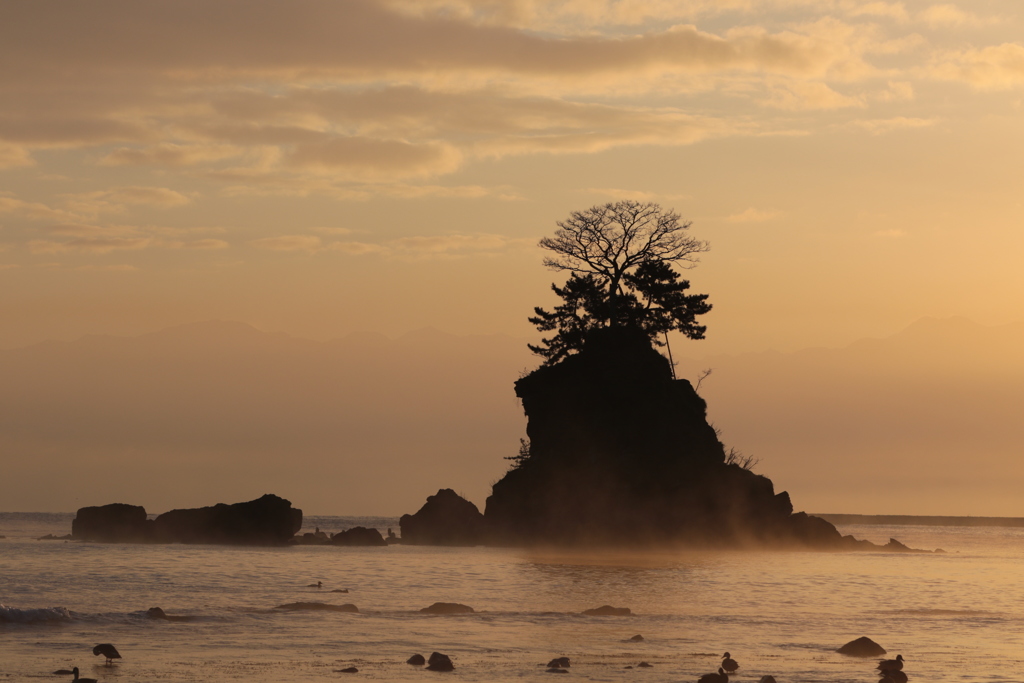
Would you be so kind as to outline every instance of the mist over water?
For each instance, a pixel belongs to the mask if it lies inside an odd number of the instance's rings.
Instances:
[[[68,533],[70,515],[0,516],[0,635],[0,676],[22,681],[75,665],[98,680],[214,681],[257,678],[266,681],[337,679],[337,670],[356,665],[360,676],[381,680],[415,680],[434,675],[474,681],[508,681],[550,676],[542,665],[555,656],[570,656],[576,678],[606,681],[686,681],[717,669],[721,654],[728,649],[742,666],[733,681],[755,681],[768,672],[780,681],[835,682],[874,681],[873,661],[841,657],[833,649],[864,634],[906,658],[910,681],[1010,680],[1024,668],[1020,634],[1024,628],[1024,528],[847,526],[839,530],[882,543],[892,535],[914,547],[947,549],[942,555],[796,552],[542,553],[508,549],[412,547],[364,548],[307,547],[241,548],[215,546],[99,544],[35,541],[37,535]],[[412,653],[451,655],[457,667],[453,674],[431,674],[403,663]],[[276,605],[303,601],[358,605],[359,613],[275,610]],[[427,616],[416,611],[437,601],[460,602],[476,609],[475,615]],[[125,659],[110,669],[90,651],[98,642],[114,642]],[[633,617],[585,617],[579,612],[605,604],[632,609]],[[319,517],[306,521],[332,531],[368,519]],[[146,609],[156,606],[191,621],[148,619]],[[641,661],[653,664],[651,669],[624,669]],[[323,589],[306,587],[319,580]]]

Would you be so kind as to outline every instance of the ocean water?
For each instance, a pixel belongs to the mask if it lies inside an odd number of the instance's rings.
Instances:
[[[846,657],[833,652],[841,644],[865,634],[905,659],[910,681],[1024,681],[1024,528],[846,526],[839,530],[882,543],[892,536],[916,548],[945,548],[946,554],[785,552],[539,553],[513,549],[404,547],[370,548],[299,547],[245,548],[210,546],[105,544],[34,540],[41,535],[69,533],[71,514],[0,513],[0,680],[71,680],[49,672],[78,665],[84,676],[111,683],[138,681],[211,681],[420,680],[508,681],[549,679],[545,663],[558,655],[571,657],[570,677],[591,681],[694,681],[717,668],[726,650],[741,664],[732,680],[756,682],[766,673],[784,682],[875,682],[874,661]],[[398,528],[396,519],[318,517],[304,522],[330,532],[359,524]],[[448,654],[456,664],[454,673],[434,673],[404,663],[413,652],[429,656],[433,650]],[[359,613],[274,609],[277,605],[298,602],[355,603]],[[437,601],[458,602],[475,607],[474,615],[428,616],[417,611]],[[115,644],[124,658],[109,668],[90,649],[101,641]],[[632,609],[633,617],[587,617],[582,610],[607,604]],[[157,606],[185,621],[148,619],[146,609]],[[653,667],[626,669],[645,660]],[[353,665],[357,674],[338,672]]]

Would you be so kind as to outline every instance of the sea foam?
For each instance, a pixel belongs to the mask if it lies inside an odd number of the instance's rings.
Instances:
[[[53,622],[70,621],[72,617],[68,609],[61,607],[22,609],[6,606],[0,603],[0,624],[13,624],[22,623],[27,624],[45,622]]]

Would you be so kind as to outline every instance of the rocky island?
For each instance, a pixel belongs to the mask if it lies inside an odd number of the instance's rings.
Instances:
[[[289,542],[301,528],[302,511],[292,507],[290,501],[268,493],[257,500],[233,504],[219,504],[203,508],[170,510],[150,521],[144,507],[117,503],[79,509],[72,523],[72,538],[76,540],[107,542],[198,543],[237,545],[283,545]]]

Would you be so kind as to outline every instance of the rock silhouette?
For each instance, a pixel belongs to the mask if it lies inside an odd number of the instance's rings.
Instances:
[[[859,657],[875,657],[883,655],[887,653],[886,649],[867,637],[861,637],[845,644],[836,650],[840,654]]]
[[[454,671],[454,665],[450,657],[438,652],[433,652],[430,656],[427,662],[427,669],[433,671]]]
[[[632,614],[630,608],[621,607],[615,607],[608,605],[604,605],[600,607],[588,609],[583,611],[582,614],[589,616],[631,616]]]
[[[267,494],[258,499],[236,504],[219,504],[203,508],[171,510],[158,516],[155,520],[148,520],[144,507],[116,503],[102,506],[80,508],[72,524],[72,537],[77,540],[116,542],[201,543],[240,545],[283,545],[289,542],[301,527],[302,511],[292,507],[289,501],[272,494]]]
[[[419,610],[419,612],[429,614],[457,614],[474,613],[474,608],[458,603],[435,602],[430,606]]]
[[[492,542],[508,545],[642,545],[678,542],[716,546],[734,546],[743,544],[841,547],[844,539],[828,521],[794,512],[787,492],[775,493],[771,480],[727,461],[725,449],[706,418],[706,404],[686,379],[673,379],[669,361],[654,349],[643,331],[629,328],[601,328],[590,333],[581,351],[551,366],[543,366],[514,383],[528,419],[529,450],[494,487],[484,511]]]
[[[400,517],[401,539],[404,544],[427,545],[468,546],[480,544],[484,539],[484,517],[473,503],[464,499],[451,489],[440,489],[434,496],[428,496],[426,503],[414,515],[407,514]]]
[[[356,526],[347,530],[336,533],[331,537],[330,542],[333,545],[344,546],[388,546],[387,542],[376,528],[368,528],[360,526]]]
[[[405,663],[416,666],[421,666],[426,664],[426,659],[420,654],[413,654]]]

